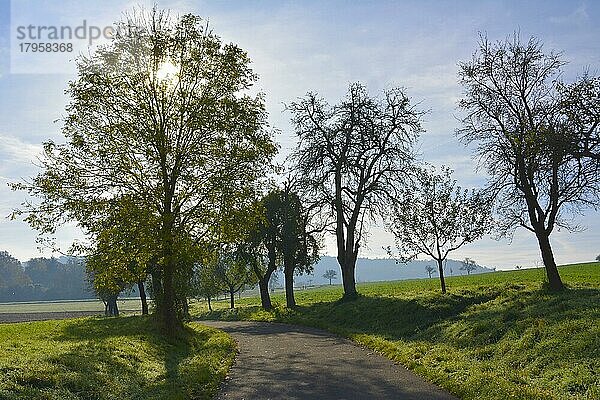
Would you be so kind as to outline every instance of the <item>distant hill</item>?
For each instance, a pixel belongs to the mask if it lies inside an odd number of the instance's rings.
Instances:
[[[409,262],[405,264],[396,264],[395,260],[387,259],[378,259],[360,258],[357,260],[356,275],[357,282],[367,282],[411,279],[428,277],[425,267],[430,265],[436,268],[436,272],[432,274],[432,277],[438,277],[437,270],[437,263],[433,260],[418,260]],[[333,280],[332,283],[341,283],[341,272],[338,264],[336,258],[329,256],[323,256],[315,266],[313,274],[294,277],[297,285],[320,285],[329,283],[328,279],[323,278],[325,271],[331,269],[337,272],[337,279]],[[460,270],[462,262],[454,260],[447,260],[445,267],[445,276],[467,275],[467,272]],[[471,271],[471,274],[475,274],[491,272],[495,270],[481,266],[477,266],[477,270]]]

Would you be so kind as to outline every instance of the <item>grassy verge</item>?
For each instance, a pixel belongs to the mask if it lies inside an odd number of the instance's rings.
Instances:
[[[224,303],[217,303],[215,312],[208,312],[200,302],[194,308],[197,317],[211,319],[244,319],[295,323],[320,327],[348,337],[405,365],[419,374],[464,399],[600,399],[600,263],[561,266],[560,273],[570,289],[561,293],[548,293],[540,283],[543,276],[543,270],[528,270],[449,278],[448,283],[450,294],[439,294],[438,281],[431,279],[364,284],[358,286],[362,296],[354,302],[338,302],[342,292],[340,287],[322,288],[298,293],[299,308],[292,310],[285,309],[282,296],[274,297],[277,307],[269,313],[259,308],[259,299],[242,299],[238,309],[229,312]]]
[[[0,399],[11,399],[207,399],[212,397],[233,361],[236,344],[225,333],[194,323],[188,325],[183,333],[176,340],[168,341],[155,330],[149,317],[133,317],[109,318],[86,318],[66,320],[8,324],[0,324]]]

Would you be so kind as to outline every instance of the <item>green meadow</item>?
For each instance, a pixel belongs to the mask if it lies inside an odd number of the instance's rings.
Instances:
[[[238,309],[228,310],[226,302],[214,302],[215,312],[208,311],[205,303],[194,303],[193,312],[196,317],[206,319],[275,321],[308,325],[325,329],[347,337],[398,362],[463,399],[600,399],[600,262],[559,267],[561,275],[569,289],[558,294],[545,290],[543,268],[447,278],[449,293],[444,295],[439,292],[439,282],[436,278],[417,280],[361,284],[357,287],[361,295],[357,301],[341,302],[342,289],[339,285],[297,292],[298,307],[292,310],[286,309],[282,294],[273,295],[275,309],[268,312],[261,309],[259,297],[238,300]]]
[[[168,340],[157,331],[150,317],[131,316],[115,318],[87,318],[7,324],[0,324],[0,399],[54,399],[58,400],[93,399],[104,400],[119,399],[209,399],[213,397],[233,361],[236,349],[235,342],[225,333],[194,323],[187,324],[184,332],[174,339]]]

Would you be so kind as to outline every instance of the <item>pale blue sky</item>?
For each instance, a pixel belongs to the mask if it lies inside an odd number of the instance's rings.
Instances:
[[[402,85],[422,108],[431,110],[425,119],[425,130],[420,146],[424,159],[435,164],[447,164],[454,168],[459,182],[465,186],[478,186],[485,182],[485,173],[476,171],[470,150],[459,144],[454,135],[459,113],[455,105],[462,92],[457,82],[457,63],[470,57],[476,47],[479,32],[485,32],[490,39],[502,39],[517,29],[525,39],[533,34],[543,41],[547,49],[561,50],[569,64],[564,70],[564,79],[574,78],[587,67],[597,74],[600,67],[600,1],[375,1],[285,2],[275,1],[195,2],[183,1],[158,1],[159,7],[171,9],[175,13],[193,12],[209,19],[212,27],[227,42],[232,41],[247,50],[260,77],[259,87],[266,93],[271,124],[281,130],[282,155],[287,154],[294,143],[289,122],[290,115],[283,111],[283,105],[311,90],[319,92],[334,103],[342,96],[350,82],[359,80],[367,84],[372,93],[393,85]],[[49,139],[60,140],[60,123],[53,122],[61,117],[67,100],[63,93],[69,79],[74,77],[69,57],[62,58],[62,74],[11,74],[9,42],[17,34],[11,24],[11,3],[0,0],[0,216],[4,217],[24,199],[24,194],[10,192],[6,183],[35,174],[34,160],[42,142]],[[152,5],[143,1],[21,1],[12,4],[12,21],[28,21],[33,24],[79,24],[84,19],[90,24],[105,26],[120,18],[122,12],[140,4]],[[452,258],[472,257],[484,265],[508,268],[517,264],[534,265],[540,258],[535,239],[529,232],[518,231],[512,244],[485,239],[452,254]],[[588,229],[580,233],[556,232],[552,237],[557,261],[561,263],[592,260],[600,251],[600,213],[589,210],[577,220]],[[0,246],[22,260],[39,255],[35,242],[35,234],[25,223],[1,218],[0,223]],[[394,243],[389,235],[375,227],[363,256],[385,256],[380,247]],[[66,227],[60,231],[59,240],[64,246],[78,234],[74,227]],[[34,60],[34,67],[57,68],[40,58]]]

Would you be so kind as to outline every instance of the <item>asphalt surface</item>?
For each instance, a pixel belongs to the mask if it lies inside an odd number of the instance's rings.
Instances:
[[[453,396],[386,358],[358,346],[350,341],[321,330],[278,323],[201,321],[202,324],[221,329],[228,333],[238,342],[239,354],[217,398],[219,400],[318,399],[432,399],[457,400]]]

